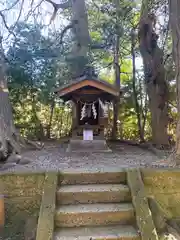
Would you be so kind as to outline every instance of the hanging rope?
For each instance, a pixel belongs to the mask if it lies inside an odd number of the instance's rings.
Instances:
[[[84,105],[85,103],[88,107],[88,105],[92,105],[98,102],[101,103],[99,102],[104,103],[102,101],[99,97],[98,99],[94,101],[89,103],[81,101],[82,100],[79,100],[77,101]],[[110,105],[110,103],[106,101],[105,100],[104,104],[106,104]]]
[[[92,102],[88,103],[87,102],[83,102],[80,100],[77,101],[84,105],[86,104],[86,106],[91,106],[99,101],[99,99]]]

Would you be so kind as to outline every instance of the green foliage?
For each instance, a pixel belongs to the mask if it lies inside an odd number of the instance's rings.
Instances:
[[[54,100],[53,88],[61,85],[68,81],[68,71],[66,65],[62,66],[61,61],[61,55],[57,53],[54,59],[56,49],[52,49],[53,40],[53,36],[44,37],[41,32],[41,26],[35,25],[29,25],[25,23],[20,23],[15,30],[17,38],[13,45],[9,49],[7,53],[7,58],[9,62],[8,76],[8,81],[10,92],[10,96],[13,107],[15,119],[15,124],[20,127],[23,134],[30,136],[40,136],[37,138],[45,137],[50,119],[51,105],[53,104]],[[65,114],[61,112],[61,114]]]

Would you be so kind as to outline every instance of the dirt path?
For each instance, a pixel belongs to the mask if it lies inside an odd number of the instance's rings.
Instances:
[[[23,165],[18,164],[10,168],[2,171],[8,171],[12,172],[16,171],[43,170],[57,170],[82,169],[99,169],[97,170],[110,169],[127,168],[144,166],[147,167],[156,166],[171,167],[172,164],[162,163],[161,165],[160,159],[156,155],[149,151],[134,146],[130,146],[125,144],[113,144],[112,147],[113,152],[111,153],[66,153],[65,150],[67,146],[66,144],[52,143],[47,143],[42,150],[38,151],[29,151],[23,154],[23,156],[28,158],[32,161],[29,164]],[[154,163],[159,162],[156,164]]]

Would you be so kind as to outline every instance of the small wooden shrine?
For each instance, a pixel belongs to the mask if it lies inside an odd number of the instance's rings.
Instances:
[[[105,142],[104,135],[104,129],[108,123],[108,105],[113,99],[119,95],[119,90],[112,85],[104,81],[94,78],[90,78],[85,76],[75,80],[69,84],[55,90],[55,93],[62,99],[66,102],[71,100],[73,107],[73,114],[72,124],[73,122],[72,131],[72,137],[70,143],[74,142],[82,143],[92,142],[96,143],[101,141]]]

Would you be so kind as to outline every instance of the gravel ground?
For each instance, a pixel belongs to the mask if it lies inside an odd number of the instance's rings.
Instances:
[[[46,144],[42,150],[30,151],[23,153],[23,156],[28,158],[31,160],[30,163],[23,165],[17,164],[12,167],[12,166],[5,170],[0,170],[2,172],[28,171],[49,170],[59,170],[63,171],[73,169],[89,169],[87,170],[95,169],[99,170],[108,169],[127,168],[140,167],[173,167],[173,163],[169,163],[166,161],[160,161],[160,158],[151,152],[147,150],[142,149],[138,147],[121,144],[111,144],[112,153],[66,153],[67,144],[63,144],[57,143],[50,143]],[[163,156],[162,159],[166,159]]]

